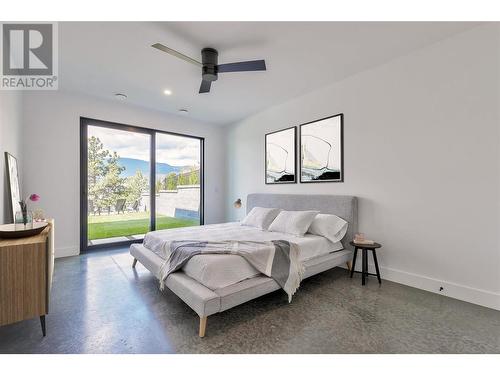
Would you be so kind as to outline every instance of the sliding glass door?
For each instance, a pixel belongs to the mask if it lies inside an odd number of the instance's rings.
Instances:
[[[146,233],[152,230],[199,225],[203,223],[203,138],[175,134],[97,120],[81,118],[81,246],[82,250],[107,246],[111,244],[124,244],[141,241]]]
[[[201,146],[202,140],[169,134],[156,134],[156,141],[156,229],[163,229],[186,226],[200,225],[201,185]]]

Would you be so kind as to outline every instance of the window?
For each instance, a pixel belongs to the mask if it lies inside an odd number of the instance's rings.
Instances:
[[[147,231],[197,225],[203,225],[203,138],[171,133],[155,130],[85,118],[81,119],[81,250],[141,241]]]

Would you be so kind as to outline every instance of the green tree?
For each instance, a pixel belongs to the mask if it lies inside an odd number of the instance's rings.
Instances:
[[[178,179],[178,185],[199,185],[200,183],[199,173],[199,169],[196,169],[196,167],[191,167],[190,170],[185,171],[179,174]]]
[[[155,186],[155,192],[158,194],[159,193],[163,186],[162,187],[162,182],[161,180],[157,180]]]
[[[191,172],[189,179],[189,184],[192,185],[199,185],[200,183],[200,171],[201,170],[197,169],[192,171]]]
[[[115,152],[111,153],[105,149],[103,143],[96,136],[91,136],[88,140],[88,200],[92,202],[94,213],[96,210],[99,214],[106,209],[108,211],[116,205],[118,199],[123,198],[127,198],[128,189],[125,183],[126,179],[120,176],[126,168],[119,165],[119,155]]]
[[[106,173],[106,159],[109,155],[109,151],[104,149],[104,146],[100,140],[96,136],[91,136],[88,141],[88,200],[92,202],[94,210],[96,210],[100,213],[103,206],[102,201],[103,194],[100,182]]]
[[[140,170],[137,170],[135,175],[131,176],[126,179],[126,198],[127,204],[133,205],[136,201],[140,200],[142,195],[146,190],[148,186],[148,179],[144,176]]]
[[[124,178],[119,175],[126,169],[118,164],[119,158],[118,153],[114,152],[107,159],[106,172],[100,184],[96,184],[100,187],[102,194],[101,202],[104,209],[105,207],[109,211],[116,204],[117,200],[126,196],[125,178]]]
[[[178,179],[178,175],[174,172],[170,172],[165,178],[165,189],[168,190],[175,190],[177,189]]]

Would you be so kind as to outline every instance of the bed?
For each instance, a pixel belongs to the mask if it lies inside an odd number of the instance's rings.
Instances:
[[[148,233],[143,244],[133,244],[130,248],[134,268],[138,261],[158,278],[163,260],[158,254],[158,248],[164,239],[215,240],[229,239],[234,240],[256,239],[260,241],[279,239],[288,240],[298,244],[301,250],[300,258],[305,268],[304,278],[314,275],[340,265],[347,264],[349,269],[352,256],[352,249],[349,243],[357,229],[357,198],[352,196],[324,195],[259,194],[248,194],[246,208],[247,213],[254,207],[279,208],[286,210],[316,210],[326,214],[334,214],[349,222],[347,233],[340,243],[332,243],[323,237],[308,234],[303,237],[295,237],[284,233],[260,231],[255,228],[242,226],[237,223],[228,223],[166,230]],[[222,254],[205,254],[194,256],[180,271],[170,274],[164,284],[200,316],[199,337],[205,337],[207,317],[274,291],[281,287],[272,279],[259,273],[244,259],[238,255]]]

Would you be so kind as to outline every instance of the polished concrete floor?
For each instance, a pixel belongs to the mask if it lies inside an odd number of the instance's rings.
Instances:
[[[140,263],[135,270],[131,268],[131,259],[126,248],[89,253],[78,257],[58,259],[56,263],[50,313],[47,317],[47,337],[42,337],[38,319],[21,322],[0,328],[0,353],[500,353],[500,312],[387,281],[380,287],[372,277],[364,288],[358,275],[349,280],[346,270],[337,268],[305,280],[290,305],[284,292],[278,291],[208,318],[207,335],[202,339],[197,336],[198,316],[170,291],[158,291],[158,283]]]

